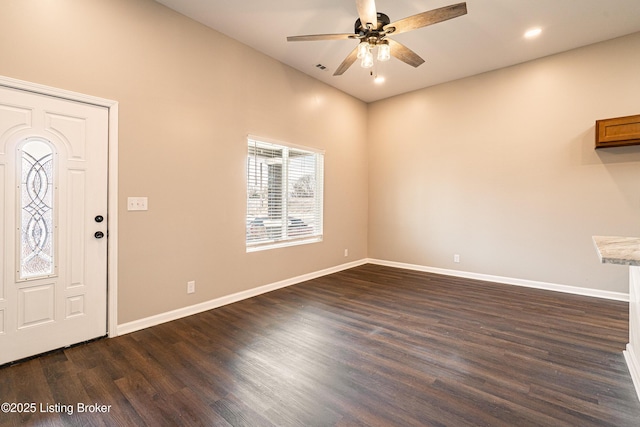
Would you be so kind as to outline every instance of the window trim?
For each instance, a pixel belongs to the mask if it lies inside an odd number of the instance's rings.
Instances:
[[[320,159],[316,158],[316,166],[320,160],[320,167],[316,167],[316,174],[317,190],[319,190],[320,196],[315,198],[315,202],[316,206],[315,211],[317,215],[319,223],[319,232],[309,237],[294,237],[276,241],[267,241],[259,243],[249,243],[246,239],[246,231],[245,234],[245,245],[247,253],[286,247],[315,243],[323,241],[324,231],[324,164],[325,150],[315,148],[281,141],[258,136],[252,134],[248,134],[245,142],[247,151],[245,157],[245,191],[249,190],[248,152],[249,148],[253,142],[273,145],[286,148],[290,150],[301,150],[321,156]],[[245,225],[248,218],[248,196],[245,199]],[[288,176],[288,167],[285,173]]]

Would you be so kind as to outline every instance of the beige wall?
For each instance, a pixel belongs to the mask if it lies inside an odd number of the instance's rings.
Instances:
[[[367,218],[366,105],[303,74],[149,0],[2,0],[0,19],[0,75],[119,101],[119,226],[119,324],[367,257]],[[246,201],[245,180],[246,137],[248,133],[325,150],[325,237],[322,243],[248,254],[244,245]],[[149,212],[126,212],[126,196],[148,196]],[[197,281],[197,293],[186,295],[186,281]],[[349,258],[343,257],[344,249],[349,248]]]
[[[640,113],[640,33],[626,37],[373,103],[369,107],[370,163],[369,168],[369,257],[427,266],[619,292],[628,292],[626,267],[600,265],[590,237],[594,235],[640,235],[640,147],[594,150],[594,120]],[[455,253],[460,254],[460,264],[452,262]]]

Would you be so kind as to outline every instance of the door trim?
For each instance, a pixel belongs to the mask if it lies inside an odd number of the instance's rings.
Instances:
[[[108,112],[108,209],[107,288],[107,333],[110,338],[118,335],[117,311],[118,259],[118,109],[119,105],[117,101],[92,96],[7,77],[0,75],[0,86],[21,90],[107,108]]]

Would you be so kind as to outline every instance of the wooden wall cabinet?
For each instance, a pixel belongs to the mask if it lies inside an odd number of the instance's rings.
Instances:
[[[596,135],[595,148],[612,147],[634,145],[640,145],[640,115],[630,116],[599,120],[596,121]]]

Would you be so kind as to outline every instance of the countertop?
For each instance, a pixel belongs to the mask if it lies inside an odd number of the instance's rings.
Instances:
[[[640,266],[640,238],[632,237],[608,236],[593,236],[593,240],[595,244],[598,254],[602,263],[636,266]]]

